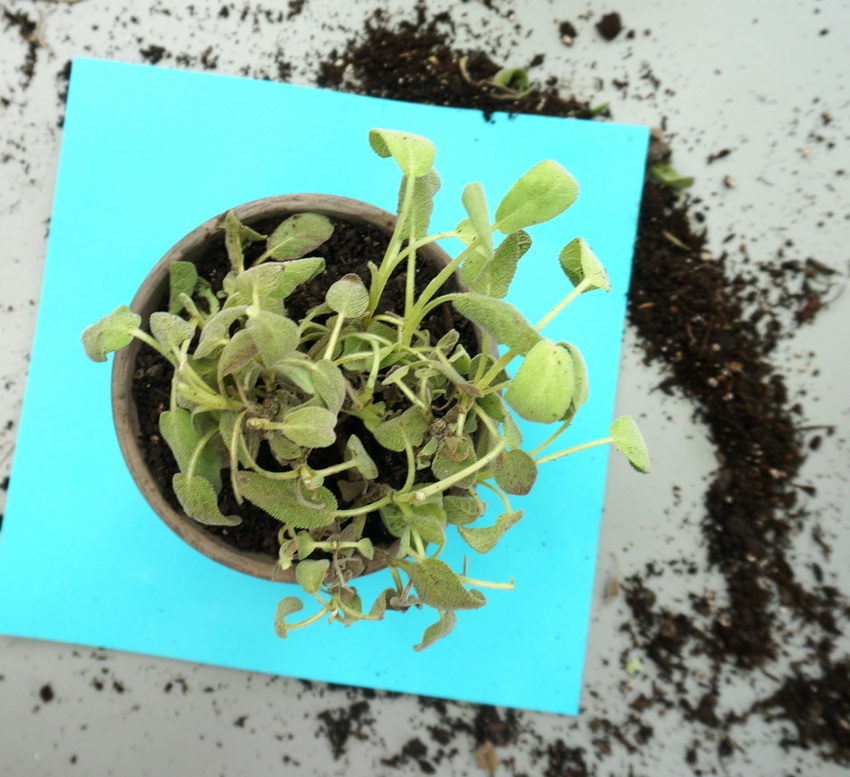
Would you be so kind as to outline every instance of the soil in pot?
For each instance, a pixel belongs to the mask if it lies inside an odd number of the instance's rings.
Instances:
[[[326,269],[321,275],[298,288],[287,300],[288,314],[298,321],[308,310],[322,302],[329,287],[346,274],[355,273],[368,285],[367,261],[379,264],[388,242],[388,236],[375,227],[334,220],[334,231],[330,239],[310,254],[326,258]],[[145,459],[172,506],[183,512],[170,485],[177,466],[169,447],[159,432],[159,414],[168,409],[173,369],[170,364],[152,349],[145,345],[139,350],[133,382],[133,397],[137,405]],[[239,514],[244,520],[238,527],[204,527],[205,531],[218,536],[237,550],[262,553],[274,558],[278,555],[280,522],[250,503],[236,504],[228,478],[224,478],[219,505],[224,514]],[[383,482],[393,487],[402,487],[407,473],[406,458],[383,448],[361,429],[360,420],[343,421],[347,428],[338,428],[340,439],[356,432],[377,465]],[[452,329],[456,329],[465,348],[472,354],[479,350],[473,325],[447,304],[434,310],[423,322],[434,342]],[[197,266],[199,274],[208,279],[217,292],[231,266],[222,240]],[[404,304],[406,269],[400,267],[391,278],[381,299],[379,311],[401,310]],[[372,514],[363,533],[377,546],[388,546],[396,539],[386,531],[380,516]],[[313,450],[308,463],[315,468],[327,467],[341,460],[335,447]],[[427,262],[418,262],[415,287],[420,292],[435,277],[436,271]],[[324,484],[336,493],[341,509],[350,506],[335,482],[344,475],[330,476]],[[269,235],[279,220],[253,223],[254,229]],[[418,482],[433,482],[430,469],[418,472]],[[260,465],[277,468],[275,462],[259,460]],[[245,255],[248,264],[256,257],[249,250]],[[257,257],[262,251],[258,244],[254,247]]]

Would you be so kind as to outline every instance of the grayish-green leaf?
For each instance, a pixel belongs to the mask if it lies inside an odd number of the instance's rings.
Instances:
[[[246,327],[257,348],[260,358],[267,367],[271,367],[294,351],[299,341],[298,325],[286,316],[262,310],[248,319]]]
[[[414,178],[413,193],[408,217],[400,229],[399,234],[400,239],[414,239],[425,237],[428,233],[428,229],[433,208],[433,197],[441,186],[441,179],[435,170],[431,169],[425,175]],[[408,176],[404,175],[402,179],[399,192],[398,212],[401,212],[403,200],[406,193]]]
[[[225,217],[225,246],[233,271],[241,271],[244,266],[244,248],[253,243],[265,239],[265,236],[245,225],[238,219],[232,211],[228,211]]]
[[[331,361],[321,360],[315,363],[315,369],[312,377],[316,392],[329,410],[337,415],[344,404],[346,394],[345,379],[339,367]]]
[[[454,306],[461,314],[486,331],[499,343],[506,346],[524,356],[541,340],[541,336],[514,306],[501,300],[474,293],[464,293],[455,298],[453,302]]]
[[[354,274],[347,274],[331,285],[327,292],[326,303],[332,310],[346,319],[358,318],[367,312],[369,303],[369,292],[358,275]]]
[[[191,414],[186,410],[179,408],[162,412],[159,417],[159,431],[168,444],[182,474],[188,474],[190,462],[202,438],[194,426]],[[211,483],[216,494],[221,490],[221,463],[219,454],[209,440],[197,458],[193,475],[201,476]]]
[[[418,596],[424,603],[441,611],[479,608],[487,602],[481,591],[466,589],[457,574],[444,562],[436,558],[429,558],[419,563],[406,563],[402,565],[412,581]]]
[[[516,181],[500,203],[496,212],[496,224],[498,229],[506,234],[550,220],[564,211],[577,199],[579,188],[577,182],[560,164],[551,160],[544,160],[536,165]]]
[[[486,553],[493,549],[503,535],[523,517],[523,510],[517,510],[501,514],[497,519],[495,524],[491,527],[477,528],[462,526],[458,526],[458,531],[469,546],[479,553]]]
[[[345,452],[345,460],[354,462],[356,470],[367,480],[375,480],[378,476],[377,466],[365,449],[362,442],[356,435],[352,434],[347,441]]]
[[[277,606],[274,624],[276,634],[281,638],[287,638],[288,629],[285,620],[286,616],[299,612],[303,609],[303,604],[299,598],[290,596],[282,599]]]
[[[502,68],[491,79],[494,84],[505,88],[517,93],[521,96],[526,94],[530,89],[530,83],[527,70],[524,68]]]
[[[222,514],[218,506],[218,499],[211,483],[205,477],[195,476],[189,478],[182,473],[178,473],[173,476],[172,484],[176,495],[187,516],[205,525],[234,527],[241,523],[241,518],[237,516],[226,516]]]
[[[470,222],[481,245],[488,256],[493,254],[493,241],[486,198],[483,187],[479,183],[471,182],[465,187],[462,194],[462,202],[469,217]]]
[[[506,448],[511,449],[517,448],[523,443],[523,435],[516,421],[511,413],[506,411],[503,421],[503,428],[502,432],[505,442]]]
[[[513,495],[524,495],[529,493],[537,477],[537,466],[533,458],[527,453],[521,449],[507,450],[501,456],[501,466],[495,471],[495,479],[498,485],[507,493]]]
[[[194,354],[195,358],[204,358],[210,356],[217,350],[227,344],[229,340],[229,331],[234,322],[246,314],[247,306],[241,305],[222,309],[208,320],[202,329],[198,344]]]
[[[169,300],[168,313],[177,314],[182,310],[183,306],[179,299],[179,295],[184,293],[191,297],[195,289],[198,278],[196,267],[193,263],[184,261],[175,261],[169,267]]]
[[[446,513],[447,522],[456,525],[464,525],[473,522],[483,514],[484,510],[484,503],[472,496],[465,496],[447,495],[443,497],[443,506]]]
[[[317,448],[328,447],[336,441],[336,428],[337,416],[327,409],[318,407],[301,407],[287,413],[283,419],[283,434],[298,444],[306,447]]]
[[[639,472],[647,474],[650,470],[650,459],[647,446],[635,420],[629,416],[624,416],[617,419],[612,423],[609,432],[617,449],[624,454],[633,468]]]
[[[97,362],[105,362],[107,354],[128,345],[133,339],[133,331],[137,329],[141,322],[141,317],[131,311],[127,305],[121,305],[111,313],[85,329],[82,335],[82,343],[88,357]]]
[[[603,266],[583,238],[577,237],[560,251],[559,259],[561,267],[575,287],[584,280],[588,281],[589,285],[588,290],[597,289],[610,290],[610,282]]]
[[[319,591],[322,586],[325,576],[330,565],[329,559],[322,559],[320,560],[301,560],[295,567],[295,572],[297,581],[304,591],[309,594],[313,594]]]
[[[417,177],[425,175],[433,166],[436,154],[435,148],[431,141],[423,137],[410,133],[393,130],[381,129],[376,128],[369,131],[369,141],[372,148],[381,158],[393,157],[405,175]]]
[[[305,529],[320,528],[331,524],[334,520],[337,503],[333,494],[324,487],[308,491],[303,484],[295,480],[271,480],[258,473],[241,471],[235,476],[240,490],[244,497],[278,520],[294,528]]]
[[[658,162],[650,166],[649,171],[651,177],[659,183],[678,189],[682,189],[690,187],[694,182],[694,178],[680,175],[670,164],[662,162]]]
[[[432,471],[438,480],[449,478],[474,463],[476,459],[474,448],[471,442],[465,438],[455,437],[450,440],[444,439],[439,446],[437,451],[432,460]],[[471,487],[476,481],[477,473],[474,472],[453,485],[463,488]]]
[[[587,370],[585,361],[579,349],[571,343],[565,342],[559,342],[558,345],[566,349],[572,358],[574,370],[574,392],[572,400],[574,404],[578,407],[586,402],[589,394],[589,383]]]
[[[433,624],[426,628],[421,642],[414,646],[414,650],[419,651],[423,650],[431,645],[438,640],[448,635],[454,627],[456,622],[456,617],[453,611],[439,612],[439,619],[437,623]]]
[[[299,259],[326,241],[331,235],[333,231],[333,226],[327,217],[316,213],[305,212],[293,215],[281,222],[268,239],[266,251],[275,259],[283,261]]]
[[[402,537],[407,529],[413,529],[427,542],[441,545],[444,541],[444,529],[446,525],[446,515],[439,501],[431,501],[416,505],[407,506],[406,512],[393,503],[386,505],[379,510],[383,521],[389,532],[397,537]]]
[[[179,316],[160,311],[150,314],[150,325],[151,333],[167,352],[174,350],[179,351],[183,343],[194,335],[195,326]]]
[[[256,344],[247,330],[239,330],[228,342],[224,347],[220,356],[218,369],[220,377],[224,377],[240,369],[250,362],[258,353]]]
[[[527,251],[531,244],[531,239],[525,231],[520,230],[507,236],[497,248],[491,261],[479,270],[473,279],[466,283],[472,291],[489,296],[503,299],[507,294],[515,273],[518,261]],[[472,257],[476,262],[479,257]]]
[[[385,448],[398,452],[405,451],[406,443],[415,448],[422,444],[426,432],[428,428],[428,423],[418,407],[410,407],[400,415],[378,425],[373,431],[376,440]]]
[[[568,408],[574,392],[574,371],[572,358],[564,349],[548,339],[541,339],[527,355],[520,366],[505,393],[505,401],[525,420],[543,423],[552,423],[562,417]]]
[[[233,305],[249,305],[253,303],[255,289],[261,308],[276,313],[281,313],[283,309],[283,300],[300,284],[311,279],[323,271],[325,267],[324,259],[320,257],[309,257],[285,262],[270,262],[253,267],[238,275],[234,281],[234,289],[237,293],[231,299]]]
[[[269,445],[276,460],[281,463],[297,461],[303,458],[303,453],[301,447],[281,434],[276,434],[268,438]]]

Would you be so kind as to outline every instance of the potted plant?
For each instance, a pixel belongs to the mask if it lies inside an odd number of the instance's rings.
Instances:
[[[300,195],[250,203],[208,222],[175,246],[147,279],[131,308],[123,305],[84,331],[82,340],[88,357],[100,362],[115,350],[113,397],[122,447],[132,471],[144,460],[130,387],[142,343],[171,371],[167,405],[158,409],[158,431],[173,455],[175,470],[163,485],[142,466],[136,480],[156,511],[187,541],[243,572],[298,583],[319,607],[303,620],[286,620],[304,607],[300,598],[287,595],[278,605],[275,626],[279,636],[327,617],[345,624],[382,619],[387,611],[429,605],[439,614],[415,649],[423,649],[452,630],[456,610],[482,607],[486,600],[478,588],[511,588],[513,583],[473,580],[439,558],[447,543],[462,542],[477,553],[487,553],[523,515],[508,499],[532,490],[539,465],[593,445],[613,443],[639,472],[649,471],[647,450],[632,418],[618,418],[603,439],[548,453],[589,395],[584,360],[575,345],[546,339],[541,330],[585,291],[610,288],[605,270],[581,237],[570,242],[557,257],[572,289],[534,326],[505,299],[518,262],[532,242],[525,229],[558,216],[576,200],[579,186],[564,168],[549,159],[534,166],[510,188],[491,219],[482,186],[470,182],[461,195],[466,217],[452,230],[428,235],[432,198],[440,186],[431,142],[410,133],[377,129],[368,134],[374,152],[396,161],[402,172],[397,217],[342,199]],[[328,283],[330,261],[318,256],[338,224],[371,224],[388,233],[379,260]],[[226,532],[255,520],[274,524],[276,558],[235,552]],[[388,567],[393,583],[369,604],[359,598],[355,578],[381,566]],[[555,427],[544,444],[525,452],[515,416]],[[494,494],[504,508],[490,525],[477,525],[486,510],[480,490]],[[204,277],[203,270],[215,245],[226,255],[227,268]],[[446,257],[434,243],[452,237],[464,245],[455,258]],[[464,319],[477,326],[477,338],[459,333]],[[392,285],[398,303],[386,308]]]

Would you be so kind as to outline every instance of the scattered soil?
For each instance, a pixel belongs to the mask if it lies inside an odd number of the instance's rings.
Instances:
[[[18,68],[24,77],[23,84],[24,88],[28,87],[33,78],[38,57],[38,50],[41,46],[39,23],[33,20],[23,11],[12,11],[3,6],[3,15],[6,25],[4,29],[17,28],[21,38],[27,43],[27,50],[23,64]]]
[[[600,35],[607,41],[614,40],[621,32],[623,28],[620,16],[617,12],[606,13],[595,26]]]

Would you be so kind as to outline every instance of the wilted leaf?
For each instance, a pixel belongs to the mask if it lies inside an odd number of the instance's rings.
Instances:
[[[581,282],[587,280],[590,284],[588,290],[599,289],[609,291],[611,287],[607,274],[603,266],[583,238],[577,237],[560,251],[559,259],[562,269],[574,286],[578,286]]]
[[[331,235],[333,231],[333,226],[327,217],[316,213],[307,212],[296,214],[282,221],[268,239],[266,249],[270,256],[279,261],[285,261],[299,259],[326,241]]]
[[[495,85],[501,86],[516,92],[522,95],[528,92],[530,88],[530,83],[526,68],[502,68],[491,79]]]
[[[453,611],[448,611],[444,612],[440,612],[438,622],[426,628],[421,642],[414,646],[414,650],[419,651],[423,650],[447,635],[451,632],[456,622],[456,617]]]
[[[295,480],[271,480],[258,473],[241,471],[235,475],[239,488],[244,497],[278,520],[294,528],[309,529],[324,527],[332,523],[337,505],[334,495],[324,487],[309,491],[303,485]]]
[[[537,466],[533,458],[527,452],[517,449],[505,451],[501,457],[501,464],[495,473],[495,479],[498,485],[507,493],[513,495],[524,495],[530,493],[537,476]]]
[[[523,510],[517,510],[501,514],[497,519],[495,524],[491,527],[477,528],[458,526],[458,531],[466,542],[478,553],[486,553],[493,549],[503,535],[523,517]]]
[[[199,476],[187,477],[182,473],[178,473],[173,476],[172,483],[176,495],[187,516],[205,525],[234,527],[242,522],[240,516],[226,516],[222,514],[218,506],[218,499],[213,487],[207,479]]]
[[[287,412],[282,421],[284,434],[299,445],[312,448],[323,448],[332,445],[336,440],[336,431],[337,415],[326,409],[318,407],[303,407]]]
[[[466,589],[459,578],[446,563],[436,558],[428,558],[421,562],[406,562],[401,565],[410,577],[419,598],[426,604],[440,611],[479,608],[487,602],[481,591]]]
[[[647,474],[650,470],[650,459],[648,449],[635,420],[629,416],[622,416],[614,421],[611,426],[609,432],[613,439],[613,443],[618,450],[625,455],[632,467],[639,472]]]
[[[689,188],[694,182],[694,178],[680,175],[669,163],[658,162],[650,166],[649,171],[651,177],[659,183],[678,189]]]
[[[381,158],[393,157],[405,175],[417,177],[425,175],[433,166],[436,154],[435,146],[426,138],[414,134],[394,130],[380,129],[372,129],[369,133],[369,141],[372,148]]]
[[[498,206],[496,213],[496,224],[498,229],[506,234],[550,220],[564,211],[575,201],[578,195],[578,185],[574,178],[559,164],[551,160],[544,160],[536,165],[516,181]]]
[[[107,354],[128,345],[133,339],[133,331],[137,329],[141,322],[141,317],[131,311],[127,305],[121,305],[111,313],[85,329],[82,335],[82,343],[88,357],[97,362],[105,362]]]
[[[321,587],[330,564],[329,559],[322,559],[320,560],[302,560],[295,566],[296,579],[299,584],[306,593],[311,594],[318,592]]]
[[[296,597],[286,597],[281,600],[277,606],[274,625],[277,636],[286,639],[288,630],[285,621],[286,616],[303,610],[303,603]]]
[[[486,331],[499,343],[506,346],[520,354],[525,355],[541,340],[541,335],[535,330],[515,307],[505,301],[474,293],[465,293],[458,296],[452,301],[458,312]]]
[[[505,393],[505,401],[525,420],[543,423],[551,423],[557,421],[567,411],[574,392],[573,362],[569,354],[553,342],[542,338],[528,354],[520,366]]]
[[[589,384],[587,370],[585,361],[579,349],[570,343],[566,342],[559,342],[558,345],[566,349],[572,358],[574,371],[574,391],[572,400],[573,404],[577,407],[585,403],[589,394]]]

